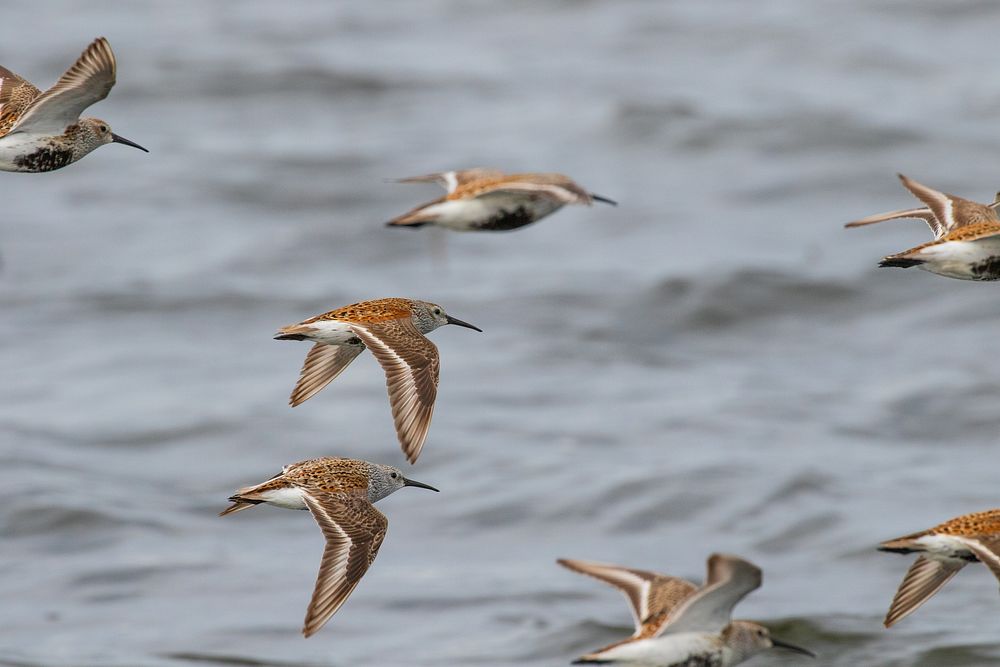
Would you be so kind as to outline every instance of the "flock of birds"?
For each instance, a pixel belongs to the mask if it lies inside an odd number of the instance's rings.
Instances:
[[[644,665],[650,667],[730,667],[775,646],[813,657],[810,651],[774,638],[762,624],[731,619],[735,604],[762,584],[761,569],[735,556],[715,554],[708,558],[706,580],[702,586],[671,576],[609,564],[560,559],[560,565],[620,588],[630,603],[635,625],[634,635],[578,658],[577,663]],[[439,377],[439,352],[425,335],[446,324],[481,330],[446,313],[440,305],[401,297],[357,302],[279,329],[275,339],[313,342],[289,401],[293,407],[311,398],[333,380],[363,351],[369,348],[385,372],[392,415],[402,451],[411,465],[417,461],[431,425]],[[355,459],[324,457],[286,465],[281,473],[261,483],[237,490],[222,517],[261,504],[311,511],[327,541],[302,633],[308,637],[320,629],[349,597],[379,552],[389,521],[373,504],[405,486],[438,490],[404,476],[398,468]],[[107,39],[97,38],[53,86],[44,92],[0,66],[0,170],[45,173],[77,162],[97,147],[115,142],[147,150],[117,135],[100,119],[79,116],[86,108],[107,96],[115,82],[116,60]],[[558,174],[511,174],[480,168],[411,177],[403,182],[439,182],[448,193],[391,220],[389,226],[420,227],[428,224],[461,231],[512,230],[535,222],[568,204],[615,203]],[[881,266],[921,268],[943,276],[969,280],[1000,280],[1000,193],[990,206],[947,194],[900,176],[904,186],[925,206],[875,215],[847,224],[852,228],[905,217],[925,220],[936,237],[932,241],[882,259]],[[927,601],[968,562],[983,562],[1000,580],[1000,508],[958,517],[929,529],[882,543],[879,550],[918,556],[901,583],[883,624],[889,628]]]

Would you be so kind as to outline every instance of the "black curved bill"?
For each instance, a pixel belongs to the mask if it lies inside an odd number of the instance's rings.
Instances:
[[[149,151],[143,147],[136,143],[122,137],[116,134],[112,133],[112,140],[114,143],[118,143],[133,147],[148,153]]]
[[[450,316],[446,316],[447,323],[464,327],[472,329],[482,333],[482,330],[475,326],[471,324]]]
[[[610,199],[593,193],[589,193],[591,198],[596,201],[608,204],[613,206],[617,206],[619,204],[615,201]]]
[[[771,640],[773,646],[777,648],[781,648],[806,655],[813,658],[817,658],[816,654],[804,648],[779,640],[772,637]]]
[[[436,492],[440,491],[436,488],[431,486],[424,483],[409,479],[404,477],[403,480],[404,486],[409,486],[428,489]]]

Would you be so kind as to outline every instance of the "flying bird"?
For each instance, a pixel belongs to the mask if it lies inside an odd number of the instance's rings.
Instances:
[[[874,215],[847,224],[846,227],[857,227],[900,218],[920,218],[928,224],[935,236],[934,240],[902,252],[886,256],[878,266],[904,268],[917,267],[939,275],[963,280],[990,281],[1000,279],[1000,219],[996,210],[1000,204],[1000,196],[989,206],[932,189],[900,174],[901,181],[926,207]]]
[[[286,465],[279,474],[260,484],[242,488],[228,499],[233,503],[219,514],[224,516],[265,503],[287,509],[310,510],[327,540],[313,594],[308,607],[302,632],[307,638],[317,632],[347,600],[375,559],[386,533],[388,520],[373,504],[407,485],[437,491],[433,486],[405,478],[398,468],[354,459],[324,457]]]
[[[580,204],[589,206],[595,201],[616,205],[614,201],[587,191],[565,175],[550,173],[507,174],[494,169],[474,168],[399,179],[399,182],[410,183],[434,182],[446,187],[447,194],[388,221],[387,226],[418,227],[433,225],[459,231],[508,231],[533,223],[569,204]]]
[[[100,146],[110,143],[120,143],[148,152],[145,148],[112,132],[108,123],[96,118],[79,116],[85,109],[106,97],[115,83],[116,61],[108,41],[102,37],[95,40],[53,86],[44,92],[4,67],[0,67],[0,170],[20,172],[44,172],[59,169],[79,160]]]
[[[448,315],[441,306],[429,302],[400,298],[386,298],[361,302],[331,311],[280,329],[274,338],[280,340],[309,340],[315,343],[307,355],[299,379],[290,397],[290,404],[295,407],[312,397],[340,374],[360,353],[369,348],[386,373],[388,393],[398,439],[409,463],[415,463],[428,433],[435,402],[440,365],[438,348],[424,335],[439,327],[450,324],[481,331],[478,327]]]
[[[882,551],[904,554],[919,554],[906,574],[895,595],[884,622],[885,627],[891,627],[920,607],[969,563],[982,562],[1000,581],[1000,508],[960,516],[929,529],[884,542],[877,548]]]
[[[609,664],[651,667],[732,667],[762,651],[777,647],[815,657],[810,651],[771,637],[767,628],[754,622],[731,620],[732,610],[739,601],[762,584],[761,570],[753,564],[734,556],[714,554],[708,558],[706,582],[701,588],[686,580],[653,572],[594,562],[564,559],[556,561],[569,569],[598,579],[619,589],[629,601],[635,625],[633,636],[580,657],[574,664]]]

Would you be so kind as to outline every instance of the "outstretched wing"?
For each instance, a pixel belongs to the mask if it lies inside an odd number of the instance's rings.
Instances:
[[[389,398],[398,438],[408,461],[413,464],[419,455],[427,435],[433,412],[439,378],[439,357],[437,347],[416,329],[411,319],[407,317],[367,324],[350,322],[351,329],[372,352],[386,373]]]
[[[68,69],[54,86],[34,98],[9,132],[61,133],[70,125],[74,124],[85,109],[106,97],[115,83],[116,64],[115,57],[107,40],[102,37],[97,39],[86,49],[73,66]]]
[[[4,67],[0,67],[0,136],[4,136],[17,121],[24,111],[37,96],[41,94],[40,90],[29,82]]]
[[[706,579],[708,583],[696,593],[681,603],[661,629],[661,633],[700,632],[719,632],[731,622],[732,611],[736,604],[752,591],[760,587],[762,580],[762,570],[750,562],[737,557],[718,554],[713,554],[708,560],[708,575]]]
[[[403,178],[396,181],[402,183],[439,183],[449,194],[459,187],[478,180],[490,180],[502,178],[504,174],[498,170],[486,168],[471,168],[463,170],[457,170]]]
[[[961,227],[983,223],[998,221],[997,211],[992,208],[982,204],[933,189],[900,174],[899,177],[904,186],[915,196],[928,207],[940,227],[940,231],[935,230],[936,236],[940,238]]]
[[[920,556],[908,570],[895,595],[883,624],[888,628],[913,612],[924,603],[962,569],[964,561],[951,561],[945,562]]]
[[[940,224],[935,216],[930,209],[923,207],[876,214],[847,223],[845,227],[852,228],[869,225],[891,220],[902,219],[921,219],[928,225],[936,238],[940,238],[946,231],[944,227]]]
[[[683,579],[664,575],[654,572],[595,562],[569,559],[558,559],[559,564],[573,571],[598,579],[619,589],[628,598],[635,626],[635,636],[654,636],[673,610],[685,599],[697,591],[697,586]]]
[[[294,407],[299,405],[315,395],[340,374],[366,347],[362,344],[331,345],[320,343],[315,343],[308,353],[300,373],[300,377],[289,399],[290,405]]]
[[[313,595],[308,608],[302,633],[308,638],[321,628],[349,597],[375,558],[386,533],[388,521],[365,497],[344,493],[327,493],[303,488],[303,499],[319,525],[327,541]]]

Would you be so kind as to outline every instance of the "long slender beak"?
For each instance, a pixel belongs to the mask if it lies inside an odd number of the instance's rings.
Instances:
[[[133,147],[148,153],[149,151],[143,147],[136,143],[122,137],[116,134],[112,133],[112,140],[114,143],[118,143]]]
[[[404,477],[403,482],[404,486],[409,486],[427,489],[437,492],[440,490],[436,488],[424,483],[409,479]]]
[[[453,317],[452,318],[450,315],[445,317],[449,325],[450,324],[457,325],[475,330],[482,333],[482,330],[475,326],[471,324]]]
[[[771,640],[772,645],[777,648],[781,648],[806,655],[813,658],[817,658],[816,654],[804,648],[779,640],[772,637]]]
[[[589,193],[591,198],[596,201],[608,204],[613,206],[617,206],[619,204],[615,201],[610,199],[593,193]]]

